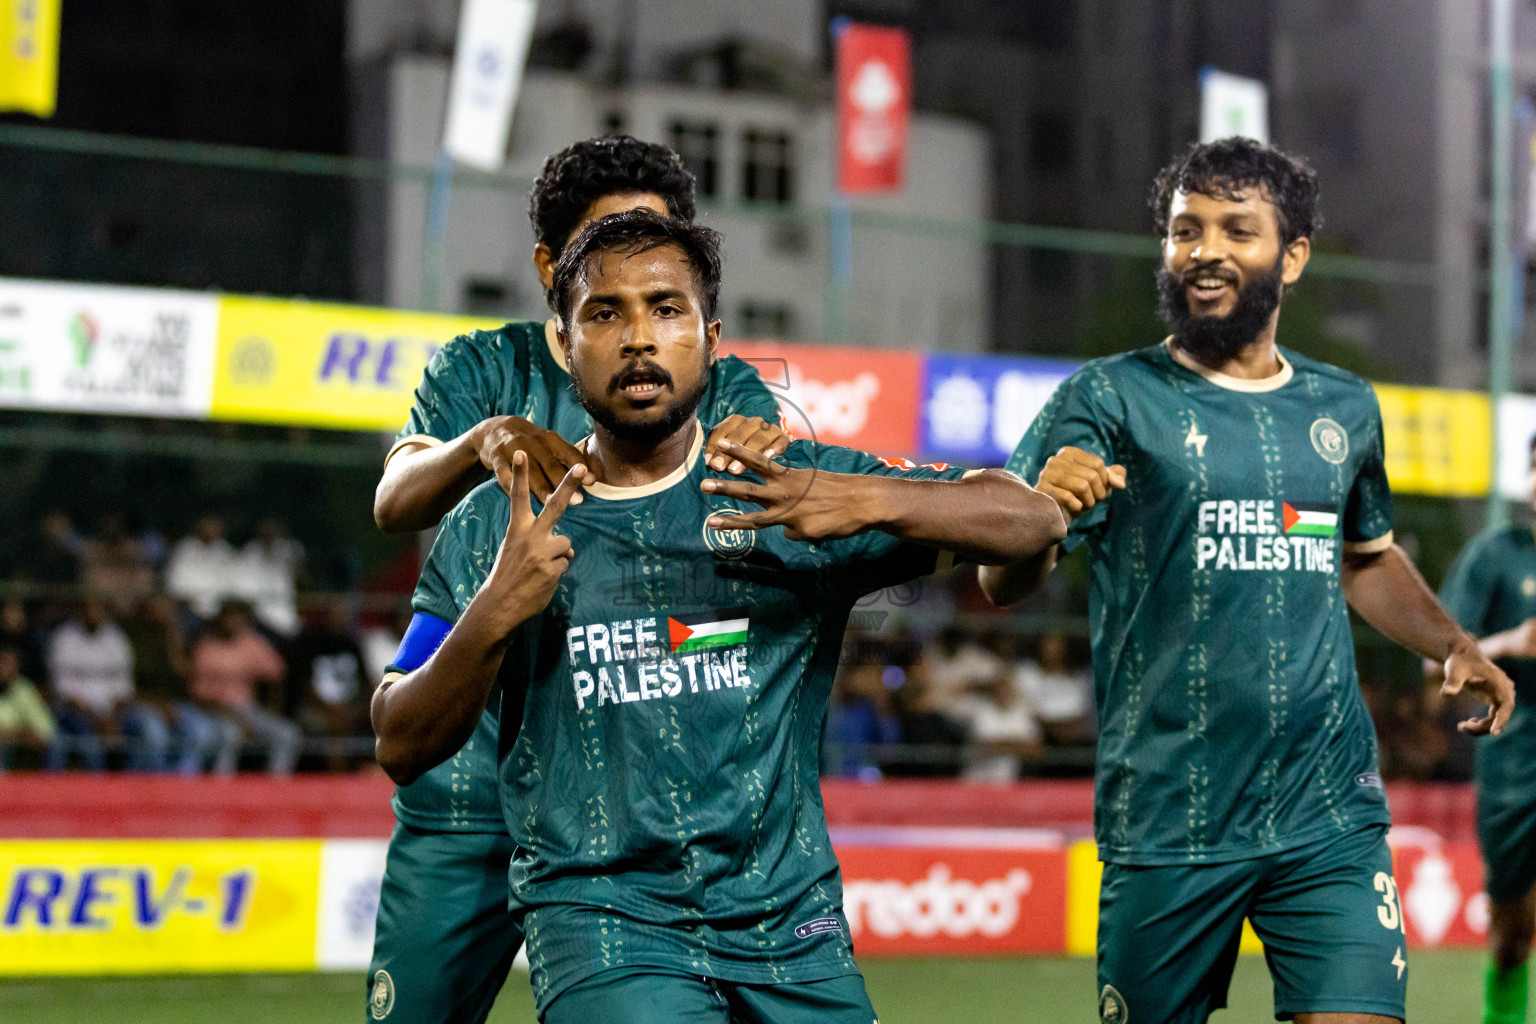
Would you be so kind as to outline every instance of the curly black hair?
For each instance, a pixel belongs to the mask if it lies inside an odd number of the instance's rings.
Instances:
[[[616,252],[634,255],[667,245],[678,246],[690,267],[700,299],[700,308],[706,320],[713,319],[719,295],[722,267],[720,236],[717,232],[676,217],[664,217],[647,208],[638,208],[602,218],[587,225],[561,256],[554,270],[553,291],[556,297],[556,311],[563,323],[570,323],[577,284],[585,277],[593,257],[601,253]]]
[[[528,212],[536,241],[546,245],[557,259],[586,210],[599,199],[616,193],[647,192],[663,197],[672,216],[691,223],[695,214],[695,179],[675,152],[665,146],[642,141],[627,135],[613,135],[580,141],[549,157],[530,192]]]
[[[1233,137],[1209,143],[1194,143],[1184,155],[1157,173],[1150,198],[1156,232],[1161,237],[1167,235],[1172,199],[1176,192],[1197,193],[1219,199],[1235,199],[1257,186],[1275,206],[1283,247],[1302,237],[1311,238],[1323,225],[1317,208],[1319,189],[1316,172],[1302,159],[1252,139]]]

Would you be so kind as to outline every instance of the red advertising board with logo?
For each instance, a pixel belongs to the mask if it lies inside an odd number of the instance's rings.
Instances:
[[[1478,846],[1468,842],[1441,842],[1438,836],[1421,829],[1397,827],[1392,832],[1395,882],[1410,948],[1477,947],[1485,942],[1489,924],[1489,900],[1483,889],[1483,867]]]
[[[901,29],[859,24],[841,19],[834,23],[837,73],[839,185],[844,193],[878,192],[898,189],[902,186],[911,91],[910,42],[907,33]]]
[[[890,830],[890,842],[882,842],[880,834],[833,837],[843,875],[845,911],[858,955],[1059,953],[1064,948],[1066,925],[1067,862],[1060,838],[1026,836],[1014,842],[1015,830],[945,835],[943,830]]]
[[[797,437],[864,450],[879,455],[910,455],[916,452],[921,357],[919,353],[771,342],[723,342],[721,350],[750,362],[776,394],[789,431]]]

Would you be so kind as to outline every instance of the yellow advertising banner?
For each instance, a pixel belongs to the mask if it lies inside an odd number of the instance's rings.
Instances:
[[[0,844],[0,955],[5,974],[18,975],[314,969],[322,840],[76,840],[72,841],[7,841]]]
[[[59,31],[62,0],[0,0],[0,111],[16,111],[50,118],[55,111],[57,92]]]
[[[397,430],[404,425],[424,366],[439,347],[458,334],[495,325],[475,318],[344,305],[226,296],[221,301],[211,407],[212,419],[363,430]]]
[[[1445,497],[1485,497],[1490,487],[1490,406],[1487,396],[1477,392],[1374,384],[1382,412],[1388,476],[1394,492]]]

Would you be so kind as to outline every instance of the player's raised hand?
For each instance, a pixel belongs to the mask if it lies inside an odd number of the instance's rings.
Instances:
[[[547,502],[569,470],[579,466],[583,472],[581,483],[594,483],[597,477],[586,467],[583,453],[554,432],[540,427],[519,416],[496,416],[481,422],[475,429],[474,440],[481,463],[495,475],[503,490],[511,496],[512,490],[514,452],[524,452],[528,460],[530,493],[542,502]],[[571,503],[580,504],[583,496],[577,491]]]
[[[1444,664],[1444,681],[1441,687],[1442,694],[1453,695],[1468,690],[1489,704],[1488,714],[1480,718],[1468,719],[1458,724],[1459,731],[1476,736],[1501,733],[1511,714],[1515,703],[1514,685],[1504,672],[1484,655],[1476,643],[1469,638],[1464,643],[1458,644]]]
[[[740,459],[730,459],[720,452],[720,442],[729,442],[763,454],[771,459],[784,452],[792,439],[780,426],[757,417],[749,417],[733,414],[715,427],[706,442],[704,453],[706,464],[718,471],[727,471],[738,476],[746,470]]]
[[[1105,500],[1113,490],[1125,489],[1127,483],[1125,468],[1120,465],[1106,465],[1102,458],[1075,447],[1066,446],[1046,461],[1035,488],[1054,499],[1069,519],[1075,519]]]
[[[864,528],[855,512],[859,506],[855,497],[860,476],[789,467],[773,461],[764,454],[728,441],[721,441],[721,453],[764,478],[762,485],[746,480],[705,479],[700,487],[707,493],[748,501],[762,506],[762,510],[727,517],[713,516],[707,521],[712,528],[757,530],[782,525],[787,539],[799,541],[830,540],[854,535]]]
[[[523,451],[515,451],[511,458],[511,511],[508,527],[485,587],[496,595],[498,606],[505,615],[509,630],[543,609],[548,603],[575,553],[569,539],[554,532],[554,528],[580,487],[585,467],[575,466],[568,469],[538,515],[533,512],[530,497],[530,461]]]

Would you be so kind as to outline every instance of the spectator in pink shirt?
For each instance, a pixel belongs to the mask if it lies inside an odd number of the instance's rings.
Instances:
[[[295,724],[264,707],[257,697],[258,685],[274,692],[274,703],[279,703],[287,667],[275,648],[250,627],[247,606],[238,602],[224,602],[192,649],[190,693],[199,708],[237,723],[247,737],[259,741],[268,751],[268,772],[277,776],[291,773],[297,759],[301,733]],[[214,771],[225,774],[235,771],[234,752],[221,753]]]

